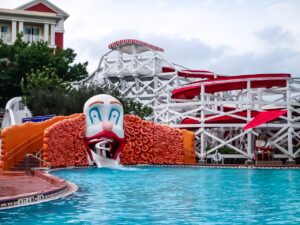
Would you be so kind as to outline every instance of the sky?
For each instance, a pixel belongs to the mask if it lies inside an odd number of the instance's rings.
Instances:
[[[89,61],[88,70],[91,73],[96,70],[101,56],[109,50],[107,46],[117,40],[131,38],[141,40],[160,47],[166,50],[163,54],[166,59],[191,69],[209,70],[219,74],[231,75],[261,73],[290,73],[296,77],[300,77],[300,0],[294,0],[165,0],[49,0],[71,16],[65,21],[65,46],[74,49],[77,54],[77,60],[81,62]],[[0,8],[15,8],[30,1],[28,0],[0,0]]]

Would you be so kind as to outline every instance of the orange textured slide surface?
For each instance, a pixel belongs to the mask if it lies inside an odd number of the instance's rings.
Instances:
[[[3,129],[1,133],[1,138],[2,142],[1,147],[1,156],[0,167],[4,170],[9,170],[19,162],[24,159],[26,154],[31,154],[40,150],[43,146],[43,142],[44,130],[48,127],[56,123],[57,122],[65,119],[74,117],[75,115],[69,116],[58,116],[53,118],[46,121],[36,123],[30,122],[22,123],[24,124],[14,125]]]
[[[121,163],[126,165],[135,164],[185,164],[189,163],[192,164],[196,161],[194,156],[194,161],[192,160],[191,147],[186,151],[190,153],[190,155],[185,157],[184,143],[183,145],[184,136],[179,129],[172,128],[166,125],[161,125],[153,123],[154,122],[145,121],[135,116],[131,115],[125,115],[124,118],[125,144],[122,150]],[[185,158],[189,160],[185,163]],[[189,145],[193,145],[190,142]],[[190,134],[185,136],[192,135]]]
[[[196,164],[196,160],[195,145],[195,136],[194,132],[183,129],[181,130],[180,130],[183,136],[183,141],[184,159],[184,163],[187,164]]]
[[[44,138],[43,153],[43,160],[50,163],[54,168],[60,167],[79,166],[84,166],[88,165],[86,147],[84,143],[84,139],[86,127],[84,114],[78,114],[73,118],[64,120],[53,125],[45,130]]]

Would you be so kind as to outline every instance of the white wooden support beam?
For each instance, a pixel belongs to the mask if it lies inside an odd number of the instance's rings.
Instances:
[[[290,105],[291,104],[288,104],[287,107],[287,123],[289,127],[288,132],[288,151],[290,156],[293,156],[288,159],[294,161],[293,151],[293,137],[292,133],[293,131],[293,127],[291,126],[292,116],[292,109]],[[285,81],[287,82],[286,99],[286,102],[289,103],[290,103],[291,99],[290,81],[289,80]]]
[[[216,140],[220,142],[221,144],[213,148],[206,152],[206,154],[209,154],[213,152],[219,148],[220,148],[226,145],[231,148],[250,159],[252,159],[252,155],[245,152],[241,150],[230,144],[228,143],[230,143],[234,140],[242,136],[251,131],[245,131],[231,139],[226,141],[224,141],[217,137],[213,135],[208,132],[204,131],[203,133],[206,135],[211,137]]]
[[[204,106],[205,100],[205,87],[202,83],[201,88],[200,99],[201,103],[201,107],[206,107]],[[203,156],[206,150],[205,147],[204,130],[203,131],[200,135],[201,135],[201,153]],[[204,113],[204,110],[201,110],[201,127],[203,130],[204,126],[204,121],[205,123],[204,119],[205,117]]]

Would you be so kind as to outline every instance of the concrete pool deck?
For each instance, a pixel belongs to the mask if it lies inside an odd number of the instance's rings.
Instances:
[[[71,183],[44,172],[39,171],[35,171],[33,176],[28,176],[23,172],[10,172],[0,173],[0,210],[3,209],[16,207],[20,206],[29,205],[52,200],[65,196],[69,195],[77,190],[77,186]]]

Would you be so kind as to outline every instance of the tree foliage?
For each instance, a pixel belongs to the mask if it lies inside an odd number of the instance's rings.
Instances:
[[[46,90],[50,92],[55,90],[58,89],[66,89],[68,86],[68,84],[64,83],[63,79],[60,78],[57,74],[56,69],[52,68],[43,67],[41,71],[40,69],[34,70],[32,69],[30,74],[28,74],[26,78],[26,82],[25,83],[23,79],[21,82],[22,91],[25,95],[31,91],[35,89],[40,88]]]
[[[28,108],[36,115],[46,115],[53,114],[62,115],[66,114],[66,110],[62,107],[65,103],[66,99],[64,97],[66,93],[70,88],[69,84],[65,83],[57,74],[55,69],[51,68],[43,67],[43,69],[32,70],[30,74],[27,77],[26,83],[23,79],[21,82],[21,87],[23,95],[23,99]]]
[[[87,63],[74,63],[77,54],[71,49],[53,49],[48,47],[46,42],[34,42],[29,44],[22,41],[22,35],[19,34],[13,45],[6,45],[1,39],[0,42],[0,108],[4,106],[7,101],[11,98],[22,94],[20,83],[22,79],[24,84],[26,84],[28,75],[32,73],[32,71],[43,70],[45,67],[51,70],[55,70],[56,76],[64,81],[72,81],[84,79],[88,74],[86,69]]]
[[[93,85],[87,86],[81,86],[78,88],[71,88],[71,86],[58,77],[55,70],[47,68],[43,68],[45,69],[33,71],[27,78],[26,84],[22,81],[22,89],[25,95],[23,98],[25,103],[34,115],[45,115],[49,114],[62,115],[68,115],[76,113],[82,113],[85,102],[91,97],[98,94],[108,94],[113,96],[119,100],[123,106],[125,114],[133,114],[143,118],[150,116],[152,113],[152,109],[136,101],[124,99],[120,92],[116,88]]]
[[[145,106],[141,103],[133,100],[128,100],[124,101],[123,99],[123,105],[125,114],[133,114],[138,116],[143,119],[152,115],[153,113],[153,109],[149,107]],[[122,100],[121,101],[122,103]]]
[[[48,48],[47,43],[43,42],[34,42],[29,44],[22,41],[22,35],[18,34],[17,39],[13,45],[7,45],[0,40],[0,108],[4,106],[9,99],[13,97],[22,95],[25,103],[34,115],[44,115],[48,114],[65,115],[82,112],[84,103],[91,97],[97,94],[109,94],[120,100],[124,108],[124,112],[137,115],[143,118],[152,114],[152,109],[144,106],[140,103],[132,100],[125,100],[117,89],[98,86],[82,86],[77,89],[70,87],[69,82],[80,80],[85,78],[88,74],[86,69],[87,63],[74,63],[77,54],[71,49],[54,49]]]

